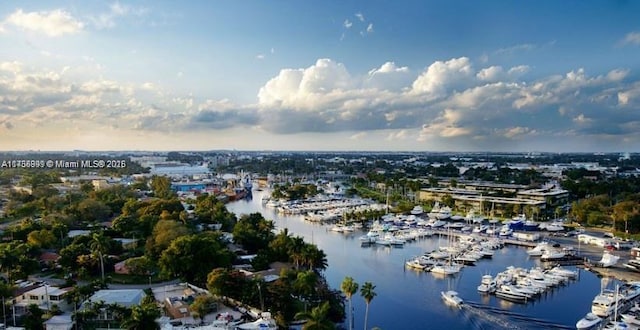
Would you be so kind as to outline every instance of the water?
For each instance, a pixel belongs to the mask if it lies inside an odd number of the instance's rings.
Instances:
[[[380,246],[361,247],[358,238],[363,232],[346,234],[329,231],[329,226],[306,222],[299,216],[284,216],[262,206],[263,191],[254,191],[253,199],[229,203],[227,208],[238,215],[259,212],[267,219],[274,221],[277,229],[288,228],[291,233],[317,245],[326,253],[329,265],[324,273],[331,288],[338,289],[345,276],[352,276],[360,285],[367,280],[376,285],[375,291],[377,295],[370,303],[368,329],[376,326],[382,329],[551,329],[565,328],[575,329],[575,323],[589,311],[592,299],[600,290],[600,279],[590,272],[581,270],[579,280],[553,290],[526,304],[511,303],[491,296],[484,296],[476,291],[483,274],[495,275],[510,265],[529,268],[537,264],[537,260],[528,258],[525,248],[509,247],[495,251],[493,259],[482,260],[474,266],[465,267],[456,277],[437,277],[432,274],[405,269],[404,262],[408,259],[447,244],[447,239],[429,238],[406,244],[403,248],[384,247]],[[442,302],[440,291],[455,289],[468,305],[461,309],[449,307]],[[365,306],[364,300],[359,294],[353,296],[354,316],[354,329],[363,329]]]

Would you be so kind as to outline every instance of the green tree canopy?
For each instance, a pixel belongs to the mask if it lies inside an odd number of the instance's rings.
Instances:
[[[159,265],[163,274],[169,277],[179,277],[187,281],[202,285],[206,283],[208,273],[213,269],[219,267],[230,267],[232,259],[232,254],[224,245],[221,241],[220,233],[212,232],[205,232],[197,234],[177,237],[162,254],[159,261]]]

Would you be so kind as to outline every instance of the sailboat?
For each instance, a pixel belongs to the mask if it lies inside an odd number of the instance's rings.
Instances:
[[[448,241],[449,243],[447,248],[449,255],[449,259],[447,263],[439,263],[433,266],[431,270],[432,273],[443,275],[452,275],[458,273],[462,268],[460,264],[453,262],[453,258],[451,250],[452,250],[452,236],[449,227],[448,232]]]

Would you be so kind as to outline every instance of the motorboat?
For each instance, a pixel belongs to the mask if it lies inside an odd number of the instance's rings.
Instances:
[[[541,256],[542,261],[558,260],[564,258],[567,254],[563,251],[558,249],[552,248],[553,249],[549,249],[545,250]]]
[[[545,226],[546,231],[551,232],[556,232],[563,231],[564,229],[563,223],[555,221],[551,223],[550,223]]]
[[[458,307],[460,308],[463,303],[463,299],[459,297],[457,292],[452,290],[447,290],[449,291],[443,291],[442,290],[441,295],[445,303],[452,306]]]
[[[487,274],[488,275],[483,275],[481,279],[481,283],[477,288],[478,291],[482,293],[491,293],[495,291],[497,286],[496,282],[493,278],[492,276]]]
[[[591,312],[589,312],[581,319],[576,323],[576,329],[581,330],[589,330],[598,328],[601,324],[603,319],[595,314]]]
[[[596,315],[600,317],[607,317],[613,314],[616,308],[616,303],[618,302],[622,303],[622,296],[616,292],[608,291],[603,291],[603,292],[595,296],[592,302],[591,312]]]
[[[255,329],[266,330],[274,330],[278,328],[276,322],[271,316],[271,312],[262,312],[261,317],[257,320],[253,322],[241,324],[237,326],[238,329],[245,330],[251,330]]]
[[[629,302],[634,300],[640,296],[640,283],[638,282],[630,282],[632,283],[625,284],[620,287],[620,293],[625,301]]]
[[[538,223],[530,220],[526,220],[524,223],[523,228],[524,231],[537,231],[540,229]]]
[[[527,255],[534,257],[543,255],[543,253],[551,247],[549,243],[547,242],[540,242],[533,248],[527,251]]]
[[[631,270],[638,272],[640,272],[640,259],[632,259],[625,263],[624,262],[623,266]]]
[[[419,205],[417,205],[413,207],[413,208],[410,212],[411,215],[420,215],[424,213],[424,209]]]
[[[478,225],[473,228],[472,233],[481,233],[485,232],[488,228],[488,226],[484,225]]]
[[[513,230],[507,225],[504,225],[501,229],[499,233],[499,237],[500,236],[504,237],[509,236],[513,234]]]
[[[506,300],[518,302],[526,302],[530,297],[529,295],[519,290],[515,287],[511,285],[507,285],[505,284],[496,289],[495,294],[498,297]]]
[[[620,257],[613,254],[607,250],[605,250],[603,254],[602,259],[598,262],[600,266],[605,268],[613,266],[617,263],[620,258]]]
[[[431,272],[435,274],[446,275],[451,275],[459,273],[461,269],[460,265],[455,263],[452,263],[448,264],[437,264],[432,267]]]
[[[427,267],[427,265],[422,263],[417,259],[419,258],[416,258],[406,261],[405,265],[410,268],[418,270],[425,270]]]

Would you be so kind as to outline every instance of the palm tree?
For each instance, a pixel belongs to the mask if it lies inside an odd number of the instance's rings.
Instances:
[[[345,277],[341,285],[341,290],[345,295],[349,303],[348,317],[349,321],[349,326],[348,330],[353,330],[353,319],[352,298],[353,294],[357,293],[358,289],[358,284],[354,281],[352,277]]]
[[[159,308],[154,304],[145,304],[141,305],[136,305],[132,307],[131,313],[130,317],[124,319],[121,324],[122,328],[130,330],[144,330],[160,329],[159,325],[155,321],[161,314]]]
[[[329,302],[325,302],[319,306],[315,307],[309,312],[299,312],[295,314],[294,318],[297,320],[306,320],[306,322],[301,329],[306,330],[331,330],[335,329],[335,325],[329,320],[328,315],[330,307]]]
[[[364,322],[364,330],[368,329],[367,328],[368,317],[369,307],[371,300],[378,294],[373,290],[377,287],[370,282],[365,282],[362,286],[360,290],[360,292],[361,296],[365,299],[366,305],[365,317]]]
[[[318,277],[316,273],[312,271],[303,271],[298,273],[297,272],[297,276],[293,283],[294,288],[300,295],[303,299],[305,303],[304,304],[306,310],[307,303],[312,297],[316,289],[318,281]]]
[[[108,237],[104,236],[103,232],[97,232],[93,233],[91,242],[90,243],[90,248],[93,254],[98,256],[100,261],[101,273],[101,278],[103,282],[105,278],[104,273],[104,255],[108,252],[109,246],[109,242]]]

